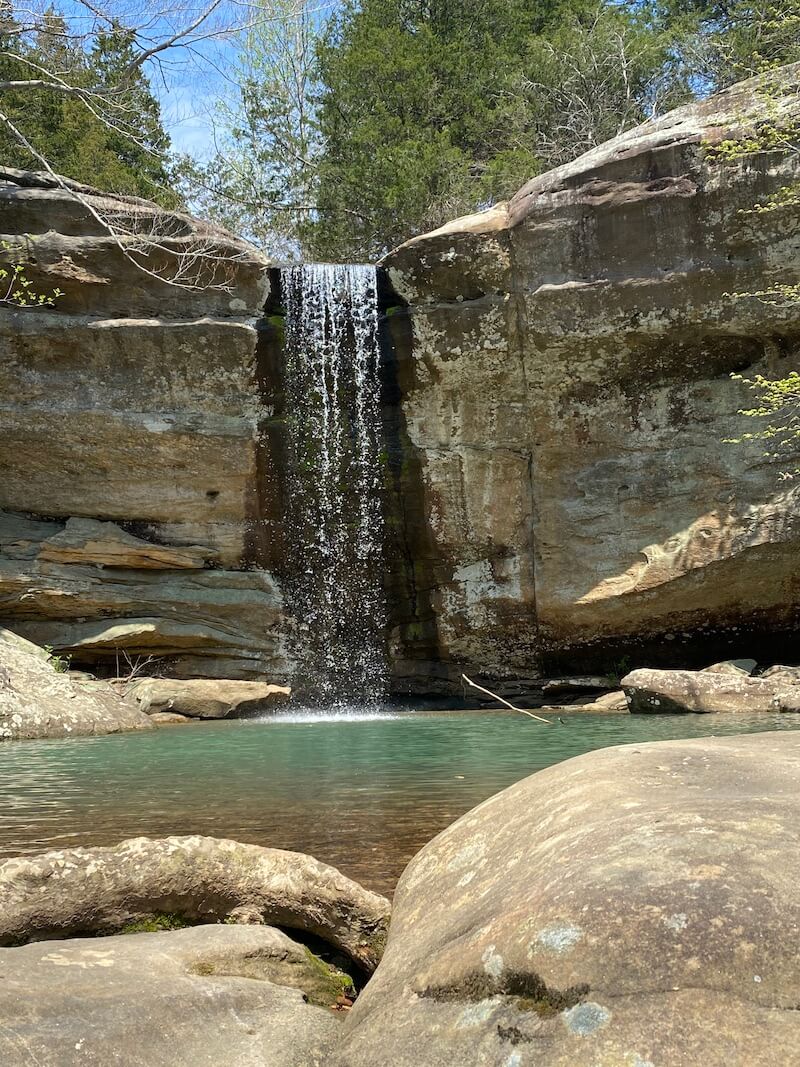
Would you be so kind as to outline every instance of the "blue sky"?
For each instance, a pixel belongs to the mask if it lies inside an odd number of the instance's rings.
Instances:
[[[164,124],[171,136],[174,150],[203,158],[213,151],[213,115],[216,101],[234,89],[228,76],[237,48],[235,31],[276,10],[280,11],[302,0],[219,0],[210,18],[199,24],[191,49],[180,43],[145,65],[154,92],[161,104]],[[137,30],[140,43],[149,47],[191,24],[212,5],[213,0],[96,0],[54,0],[53,5],[76,33],[84,34],[87,47],[91,46],[93,33],[106,28],[111,18]],[[324,20],[340,5],[341,0],[306,0],[307,6]],[[52,0],[25,0],[34,12],[45,7]],[[14,0],[15,7],[23,8],[23,0]]]
[[[227,74],[233,62],[237,47],[236,39],[229,34],[222,34],[199,42],[190,50],[179,46],[160,57],[159,62],[149,64],[148,71],[154,91],[161,103],[164,124],[170,134],[175,152],[187,152],[197,158],[206,158],[213,153],[213,116],[216,104],[220,98],[233,92],[234,88]],[[269,0],[262,0],[260,5],[249,0],[224,0],[215,16],[218,26],[241,25],[257,16],[258,10],[269,12]],[[182,16],[159,16],[151,32],[168,36],[171,26],[187,24],[186,7]],[[321,19],[325,19],[339,6],[340,0],[311,0]]]

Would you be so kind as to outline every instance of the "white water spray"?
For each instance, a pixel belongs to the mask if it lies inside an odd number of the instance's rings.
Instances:
[[[282,270],[282,288],[286,317],[286,401],[290,447],[288,521],[293,607],[300,624],[296,654],[303,675],[296,682],[316,704],[356,703],[376,705],[384,697],[386,675],[384,627],[382,486],[377,288],[377,272],[373,266],[305,265]]]

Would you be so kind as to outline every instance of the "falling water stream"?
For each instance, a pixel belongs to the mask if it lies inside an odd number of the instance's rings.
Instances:
[[[286,403],[290,457],[287,514],[293,608],[299,624],[295,653],[300,675],[295,682],[308,704],[377,706],[385,692],[382,488],[377,288],[376,268],[356,265],[303,265],[282,270],[282,288],[286,317]]]

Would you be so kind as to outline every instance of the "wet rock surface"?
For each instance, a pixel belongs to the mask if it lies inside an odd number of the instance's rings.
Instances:
[[[279,930],[256,926],[204,926],[165,933],[141,933],[114,937],[42,942],[23,947],[0,949],[0,1061],[8,1067],[107,1067],[111,1063],[126,1067],[221,1067],[322,1067],[339,1028],[339,1019],[326,1005],[335,1002],[335,985],[324,988],[319,976],[327,968]]]
[[[66,672],[67,662],[49,657],[48,652],[4,628],[0,628],[0,741],[27,739],[90,736],[152,728],[152,724],[132,700],[128,700],[109,686],[74,681]]]
[[[340,1067],[418,1067],[422,1048],[425,1062],[440,1067],[490,1067],[705,1064],[715,1067],[759,1067],[800,1060],[799,979],[795,949],[800,923],[796,886],[800,867],[800,739],[793,734],[769,734],[624,746],[585,755],[541,772],[488,800],[434,839],[410,864],[398,885],[388,945],[383,960],[346,1021],[343,1040],[331,1062]]]

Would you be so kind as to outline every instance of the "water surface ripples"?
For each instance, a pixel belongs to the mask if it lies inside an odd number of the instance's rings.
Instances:
[[[0,746],[0,857],[81,845],[111,844],[135,835],[207,834],[311,853],[377,890],[390,892],[407,861],[430,838],[471,807],[514,782],[546,766],[593,749],[615,744],[800,727],[800,716],[565,716],[565,725],[545,726],[506,712],[355,714],[352,709],[333,709],[330,719],[298,709],[265,721],[207,723],[104,738],[7,743]]]

